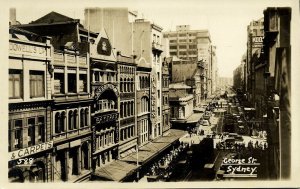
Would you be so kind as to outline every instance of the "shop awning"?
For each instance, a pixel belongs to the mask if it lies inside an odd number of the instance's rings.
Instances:
[[[205,108],[200,107],[196,107],[192,110],[196,113],[201,113],[205,112]]]
[[[186,121],[186,123],[196,123],[200,120],[203,115],[203,113],[193,113]]]
[[[129,175],[130,175],[138,168],[136,164],[131,164],[123,161],[117,160],[113,162],[106,166],[96,169],[93,175],[96,179],[96,180],[115,181],[120,181]]]
[[[186,132],[181,130],[171,129],[169,135],[161,137],[152,142],[150,142],[139,149],[138,152],[132,153],[128,156],[120,160],[127,162],[131,162],[132,163],[137,162],[137,158],[140,165],[147,162],[152,159],[174,143],[176,141],[184,135],[186,134]],[[137,154],[137,153],[138,153],[138,157]]]

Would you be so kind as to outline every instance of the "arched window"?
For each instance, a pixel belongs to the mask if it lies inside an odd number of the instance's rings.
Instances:
[[[124,109],[123,107],[124,105],[122,101],[120,104],[120,117],[123,118],[123,117],[124,111],[123,113]]]
[[[73,116],[73,112],[71,109],[68,114],[68,128],[69,130],[73,130],[73,120],[74,122]]]
[[[141,112],[144,112],[144,98],[141,98]]]
[[[58,111],[55,115],[55,133],[60,133],[61,132],[60,127],[60,123],[61,125],[60,120],[60,114]]]
[[[100,82],[103,82],[104,81],[104,77],[103,79],[104,76],[104,73],[102,72],[100,72]]]
[[[122,92],[127,92],[127,80],[128,79],[124,78],[124,91]]]
[[[108,72],[106,72],[106,81],[110,81],[110,73]]]
[[[127,84],[127,92],[131,92],[132,91],[130,85],[131,83],[129,78],[128,77]]]
[[[139,76],[139,89],[142,89],[141,82],[142,84],[141,80],[141,76]]]
[[[127,102],[124,102],[124,117],[127,117],[127,112],[128,114],[127,109]]]
[[[120,90],[122,93],[124,89],[123,86],[123,78],[121,78],[120,81]]]
[[[140,83],[141,87],[142,90],[144,87],[144,77],[141,77]]]
[[[65,112],[62,112],[60,118],[60,129],[63,133],[64,132],[66,131],[65,120],[66,117]]]
[[[73,114],[73,116],[74,122],[73,120],[74,127],[72,128],[77,129],[78,127],[77,128],[78,122],[77,124],[78,116],[78,112],[76,109]]]
[[[131,82],[131,90],[133,93],[135,89],[134,88],[134,79],[132,77]]]
[[[85,110],[85,126],[88,126],[89,124],[89,120],[88,122],[89,116],[89,110],[87,107]]]
[[[115,80],[115,73],[111,73],[111,81],[114,82]]]
[[[84,127],[86,122],[85,120],[85,118],[86,120],[85,113],[84,109],[81,109],[80,112],[80,127]]]
[[[131,112],[133,116],[134,114],[134,102],[131,102]]]

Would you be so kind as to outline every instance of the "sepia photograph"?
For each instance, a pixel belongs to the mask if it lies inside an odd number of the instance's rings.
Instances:
[[[214,186],[218,187],[235,186],[252,187],[251,183],[265,183],[253,185],[257,187],[284,186],[300,186],[296,178],[299,171],[299,133],[296,102],[293,86],[297,86],[297,59],[299,55],[299,1],[239,1],[235,0],[139,1],[67,1],[63,3],[31,0],[27,3],[14,1],[3,5],[5,19],[3,35],[8,37],[1,47],[7,54],[1,53],[5,65],[1,71],[1,82],[4,104],[1,111],[3,141],[8,145],[1,146],[3,170],[0,188],[17,188],[19,183],[25,183],[24,187],[47,183],[47,187],[71,188],[87,186],[117,188],[130,184],[131,188],[138,187],[173,188],[193,186],[200,187]]]

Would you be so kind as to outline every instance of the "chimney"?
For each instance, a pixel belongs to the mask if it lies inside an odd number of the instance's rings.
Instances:
[[[16,8],[10,8],[9,15],[9,21],[10,25],[16,25],[17,24],[16,19]]]

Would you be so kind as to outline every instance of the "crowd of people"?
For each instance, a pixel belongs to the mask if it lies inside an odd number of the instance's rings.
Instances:
[[[216,143],[216,149],[221,150],[233,150],[237,151],[247,149],[249,150],[256,149],[266,150],[268,147],[268,143],[265,141],[260,141],[260,143],[257,139],[255,142],[251,140],[247,144],[244,142],[231,142],[233,141],[227,142],[226,140],[222,140]]]
[[[150,176],[163,176],[168,173],[165,172],[166,168],[169,170],[173,169],[174,165],[174,164],[180,155],[187,150],[188,146],[189,145],[185,143],[181,143],[178,148],[171,150],[168,154],[164,155],[161,159],[156,162],[151,166],[149,171],[147,175]]]

